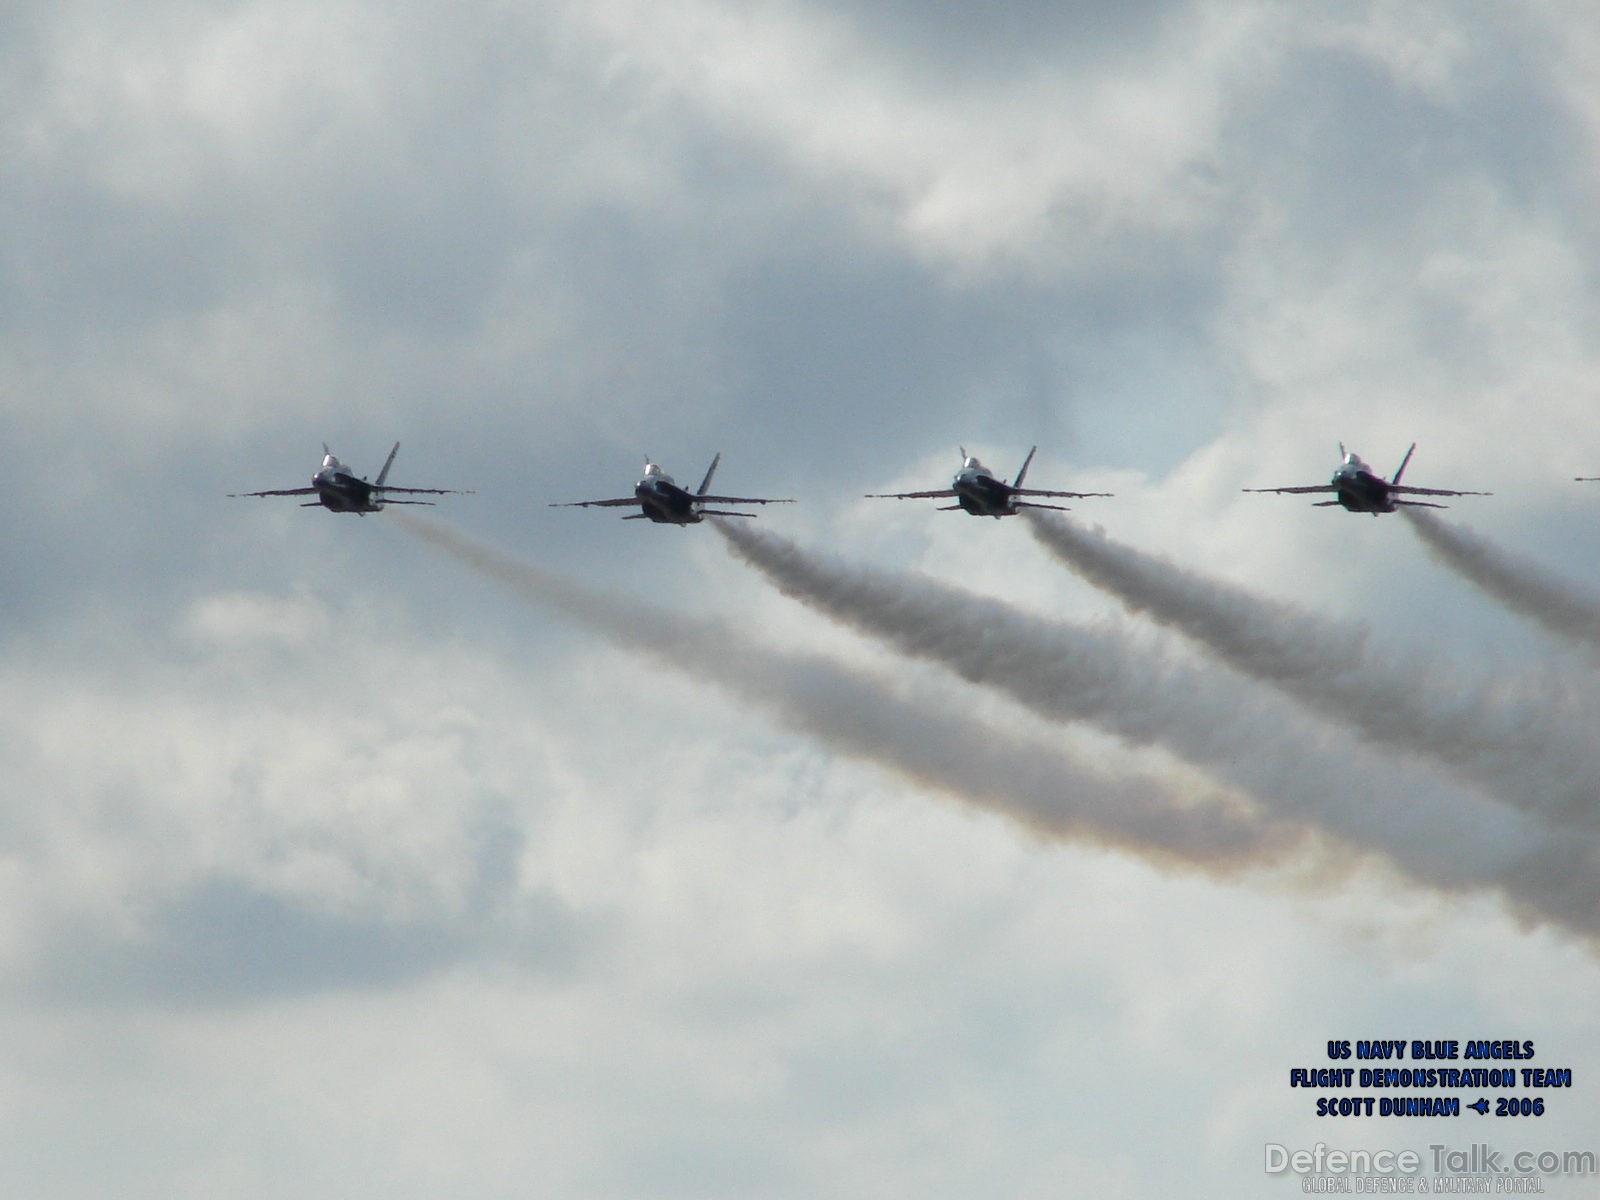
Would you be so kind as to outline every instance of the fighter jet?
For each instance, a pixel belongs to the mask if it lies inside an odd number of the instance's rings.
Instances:
[[[704,508],[707,503],[730,504],[753,504],[792,503],[789,499],[752,498],[707,494],[710,483],[720,461],[720,452],[715,456],[697,490],[692,494],[681,487],[646,455],[642,476],[631,497],[553,504],[549,507],[602,507],[639,506],[641,511],[621,518],[627,520],[647,519],[654,522],[685,526],[701,522],[705,516],[754,517],[752,513]]]
[[[356,475],[329,451],[327,444],[323,443],[324,457],[321,467],[313,476],[309,487],[230,494],[230,498],[280,496],[314,496],[318,499],[302,503],[302,507],[323,506],[334,512],[375,513],[390,504],[433,505],[433,501],[394,499],[393,493],[412,495],[470,494],[470,492],[451,489],[396,487],[385,482],[399,448],[397,441],[374,482]]]
[[[895,494],[869,494],[867,498],[921,499],[930,498],[954,498],[958,503],[938,507],[940,512],[962,509],[972,515],[998,518],[1017,514],[1022,508],[1038,508],[1068,511],[1064,506],[1038,503],[1022,497],[1073,498],[1107,497],[1113,494],[1030,489],[1021,485],[1037,449],[1035,445],[1029,452],[1014,481],[1009,484],[998,478],[975,457],[967,455],[964,447],[959,448],[964,462],[948,488]]]
[[[1444,496],[1487,495],[1492,493],[1403,486],[1399,481],[1417,446],[1413,442],[1391,481],[1378,476],[1357,454],[1347,452],[1342,442],[1338,445],[1342,459],[1329,484],[1270,488],[1245,488],[1244,492],[1294,494],[1333,493],[1336,499],[1314,503],[1318,507],[1341,506],[1354,513],[1380,514],[1394,512],[1400,507],[1420,507],[1443,508],[1448,506],[1426,501],[1398,498],[1411,495]]]

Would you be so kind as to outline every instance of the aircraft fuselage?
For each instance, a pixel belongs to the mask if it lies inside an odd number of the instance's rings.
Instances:
[[[640,503],[642,516],[654,522],[682,525],[700,523],[704,518],[695,505],[696,497],[667,478],[656,476],[640,480],[636,486],[635,494]]]
[[[1351,512],[1376,514],[1396,512],[1397,507],[1393,497],[1393,485],[1363,467],[1341,467],[1333,476],[1331,481],[1338,504]]]
[[[1012,499],[1014,488],[984,471],[963,470],[954,477],[952,485],[959,507],[971,515],[995,517],[1014,515],[1018,512]]]
[[[341,464],[336,463],[317,471],[311,482],[320,504],[334,512],[351,512],[362,514],[381,511],[381,504],[373,503],[374,485],[352,474]]]

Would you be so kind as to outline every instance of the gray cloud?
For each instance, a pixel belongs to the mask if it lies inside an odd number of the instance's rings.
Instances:
[[[811,0],[811,7],[843,18],[886,53],[932,78],[1006,78],[1020,73],[1048,69],[1108,70],[1125,67],[1155,52],[1165,28],[1195,6],[1178,0],[1139,0],[1125,4],[1091,2],[1066,5],[1030,0],[993,9],[977,9],[949,0],[920,4],[905,0],[890,0],[880,5],[855,0]]]

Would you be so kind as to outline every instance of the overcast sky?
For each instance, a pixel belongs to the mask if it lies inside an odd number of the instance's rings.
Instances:
[[[0,37],[0,447],[6,580],[0,600],[0,1184],[16,1197],[654,1197],[1289,1196],[1299,1183],[1263,1174],[1263,1145],[1600,1150],[1600,877],[1590,808],[1545,804],[1599,785],[1581,749],[1599,696],[1593,651],[1558,639],[1433,556],[1403,515],[1373,519],[1240,488],[1324,482],[1343,442],[1389,474],[1415,440],[1408,483],[1488,491],[1439,515],[1584,604],[1599,586],[1600,444],[1600,13],[1572,3],[928,2],[833,0],[537,0],[462,6],[421,0],[20,0]],[[1439,717],[1482,714],[1494,747],[1466,768],[1384,742],[1385,716],[1332,717],[1247,677],[1068,570],[1017,520],[990,522],[863,494],[944,486],[966,448],[1009,476],[1037,443],[1030,484],[1117,494],[1075,503],[1075,519],[1268,606],[1256,625],[1331,632],[1383,705],[1413,684]],[[646,454],[691,486],[720,450],[719,489],[798,501],[762,512],[759,527],[909,596],[945,583],[971,675],[1031,660],[977,598],[1102,637],[1150,687],[1148,736],[1063,720],[847,629],[779,592],[710,528],[676,529],[548,503],[628,494]],[[1325,1120],[1287,1078],[1340,1038],[1519,1038],[1576,1076],[1537,1122]],[[394,484],[477,489],[428,511],[444,527],[549,574],[510,591],[382,515],[360,518],[225,493],[306,485],[323,444],[369,476],[398,439]],[[1243,867],[1171,847],[1204,814],[1211,835],[1248,841]],[[1545,1181],[1553,1195],[1596,1196],[1593,1181]],[[1104,832],[1146,802],[1165,819]]]

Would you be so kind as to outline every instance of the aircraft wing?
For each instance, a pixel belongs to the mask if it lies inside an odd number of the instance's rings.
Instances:
[[[390,485],[382,485],[381,487],[375,486],[374,490],[379,491],[386,495],[391,493],[414,494],[429,494],[433,495],[448,494],[476,494],[470,490],[401,487]]]
[[[957,492],[952,488],[934,490],[891,494],[869,494],[864,498],[885,498],[908,499],[935,498],[948,498],[956,496]]]
[[[1112,497],[1113,493],[1090,493],[1020,488],[1013,488],[1011,495],[1016,496],[1030,496],[1062,498]]]
[[[551,507],[597,507],[636,506],[641,503],[636,495],[627,497],[578,502],[554,503],[547,505]]]
[[[1409,486],[1393,485],[1390,489],[1393,493],[1444,496],[1491,495],[1492,493],[1473,491],[1462,491]]]
[[[1331,483],[1321,485],[1314,485],[1266,488],[1245,488],[1240,490],[1245,492],[1258,493],[1299,494],[1331,493],[1337,490]]]
[[[793,499],[776,499],[750,498],[716,495],[697,495],[695,499],[697,503],[707,502],[744,504],[794,503]]]
[[[277,496],[295,496],[316,494],[316,489],[311,487],[281,489],[242,493],[228,494],[228,498],[260,497]]]

